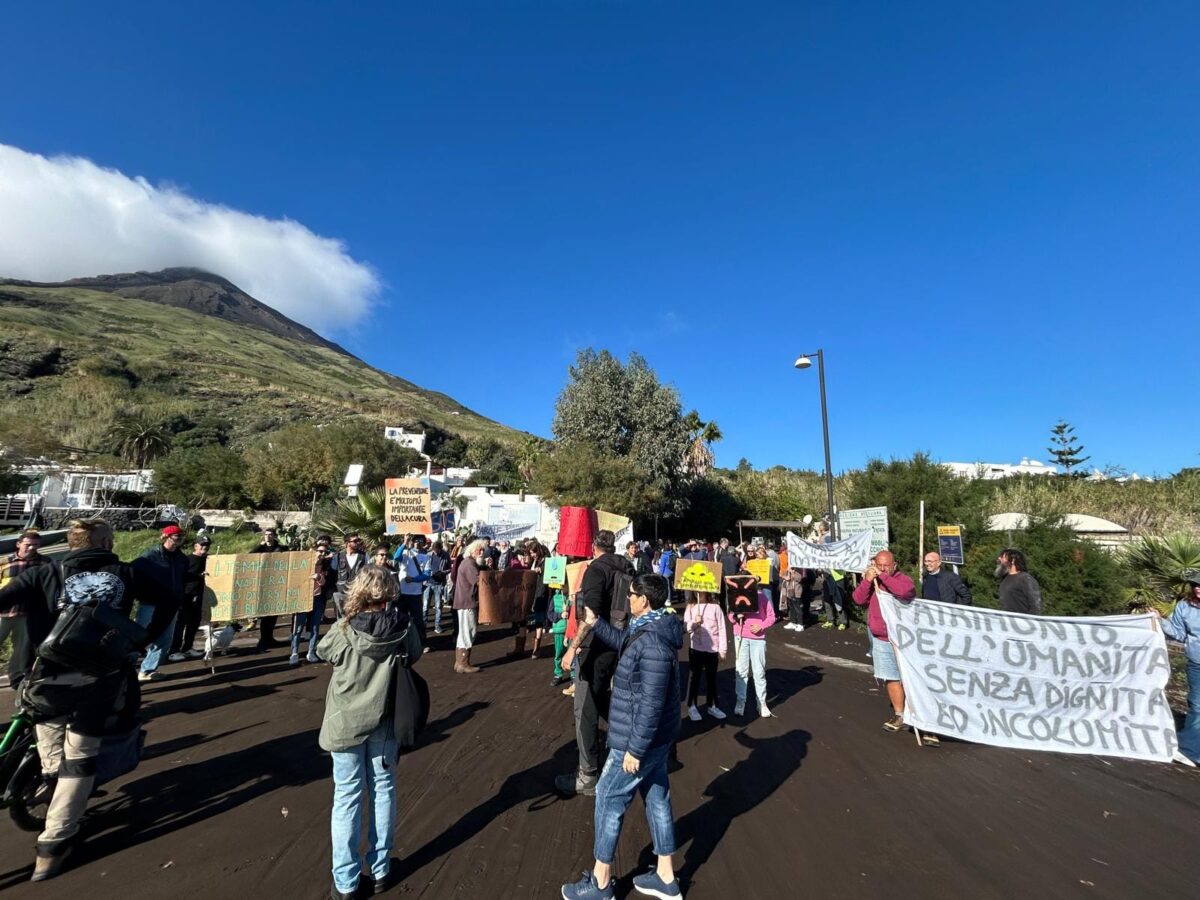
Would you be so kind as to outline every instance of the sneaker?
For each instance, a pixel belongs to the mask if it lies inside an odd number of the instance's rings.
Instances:
[[[805,630],[805,626],[802,624],[796,624],[793,630],[798,632],[802,632]]]
[[[921,733],[921,739],[923,746],[935,747],[940,746],[940,739],[935,735],[927,733]]]
[[[571,797],[578,795],[589,796],[595,796],[597,783],[599,779],[599,775],[587,775],[577,772],[568,774],[556,776],[555,781],[555,788],[562,796]]]
[[[334,883],[331,887],[330,896],[331,900],[353,900],[357,896],[358,890],[357,885],[353,890],[342,892]]]
[[[600,888],[595,881],[593,873],[584,871],[582,878],[576,883],[562,885],[561,895],[564,900],[610,900],[614,899],[613,880],[610,876],[609,884],[605,888]]]
[[[442,629],[438,628],[434,628],[433,634],[439,636],[445,633]]]
[[[734,715],[740,717],[744,715],[745,707],[745,701],[740,701],[735,704],[734,711]]]
[[[714,718],[719,720],[723,720],[727,718],[726,714],[719,708],[715,706],[709,706],[707,710],[709,715]]]
[[[837,631],[843,631],[847,630],[847,625],[845,624],[841,624],[837,625]]]
[[[823,629],[830,629],[834,627],[833,622],[828,621],[823,623],[820,627]]]
[[[557,687],[562,684],[569,680],[569,676],[564,674],[562,675],[552,677],[552,687]]]
[[[169,662],[179,662],[183,661],[187,658],[184,653],[180,652],[170,653],[167,658]]]
[[[570,697],[574,697],[575,693],[575,686],[573,682],[571,685],[570,685],[562,691],[563,695]]]
[[[903,727],[904,723],[902,714],[896,713],[888,721],[883,724],[882,728],[887,731],[895,733],[900,731]]]
[[[688,707],[688,716],[691,721],[701,721],[702,717],[698,709],[694,704]]]
[[[319,663],[320,659],[314,650],[310,649],[307,654],[306,659],[307,663]]]
[[[372,876],[372,894],[380,894],[385,893],[392,884],[392,871],[389,860],[389,866],[388,870],[383,876]]]
[[[666,900],[673,900],[682,896],[677,878],[668,883],[663,881],[658,875],[656,869],[652,869],[646,873],[633,877],[633,887],[641,894]]]
[[[200,659],[204,657],[204,652],[200,650],[190,649],[185,654],[186,658],[190,660]]]
[[[298,667],[300,664],[300,656],[296,653],[292,653],[289,658],[289,667]]]
[[[158,680],[162,677],[156,670],[152,672],[139,672],[138,677],[138,682],[148,682]]]
[[[770,718],[774,717],[772,712],[770,710],[765,704],[760,705],[760,718]]]

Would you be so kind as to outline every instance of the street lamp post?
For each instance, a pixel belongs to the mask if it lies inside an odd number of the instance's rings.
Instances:
[[[835,512],[827,409],[823,352],[820,348],[812,354],[803,354],[797,358],[794,364],[795,368],[802,370],[812,366],[812,356],[816,357],[818,369],[825,459],[825,475],[827,494],[827,508],[830,519],[831,535],[835,540],[840,538],[840,530]]]

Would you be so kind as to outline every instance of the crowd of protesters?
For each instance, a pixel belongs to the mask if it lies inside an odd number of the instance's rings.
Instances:
[[[919,589],[887,550],[876,554],[861,576],[796,568],[771,542],[631,541],[618,549],[613,532],[600,530],[580,584],[538,576],[529,615],[512,624],[513,656],[524,657],[530,634],[534,661],[546,636],[553,639],[551,683],[571,696],[578,760],[553,785],[563,797],[595,796],[594,866],[579,881],[563,885],[562,896],[575,900],[613,897],[612,867],[621,824],[635,792],[643,797],[657,864],[633,879],[638,892],[657,897],[681,896],[671,857],[676,849],[668,772],[681,719],[745,717],[753,690],[754,715],[770,719],[766,634],[774,625],[800,632],[818,620],[823,628],[847,630],[852,604],[864,607],[874,675],[883,685],[893,713],[883,726],[890,733],[904,730],[904,685],[878,601],[880,591],[911,603]],[[363,877],[385,890],[395,821],[395,769],[400,751],[413,745],[428,712],[428,689],[412,668],[432,648],[428,637],[454,632],[454,673],[474,675],[481,575],[487,571],[547,571],[558,555],[535,538],[515,542],[468,535],[445,541],[416,535],[370,548],[359,534],[316,537],[310,606],[292,615],[290,644],[276,639],[277,617],[260,617],[255,652],[289,646],[289,666],[324,662],[333,666],[319,743],[333,758],[334,801],[331,820],[333,899],[353,897]],[[183,529],[169,524],[154,546],[126,565],[112,553],[112,529],[99,519],[72,523],[66,558],[53,565],[40,551],[40,534],[27,530],[0,567],[0,637],[13,636],[10,682],[26,701],[57,705],[37,723],[38,746],[53,793],[38,846],[33,880],[52,878],[60,871],[75,839],[93,782],[100,741],[116,710],[137,712],[137,683],[158,680],[162,663],[197,659],[211,650],[213,626],[204,627],[205,571],[212,539],[200,533],[185,554]],[[127,654],[97,676],[40,658],[61,611],[97,598],[127,618],[137,608]],[[1195,761],[1200,753],[1200,572],[1162,629],[1188,649],[1189,715],[1180,735],[1180,750]],[[1019,550],[1004,550],[996,561],[1002,609],[1040,615],[1041,592]],[[970,605],[970,588],[932,552],[923,557],[922,599]],[[672,590],[677,569],[696,559],[719,564],[724,588],[716,593]],[[717,672],[733,646],[733,708],[722,705]],[[285,552],[276,530],[267,528],[252,553]],[[735,609],[728,593],[747,580],[753,597]],[[766,580],[749,580],[747,565],[765,560]],[[677,660],[686,646],[689,678],[682,680]],[[195,647],[200,633],[207,633],[205,651]],[[923,743],[937,745],[936,735],[921,734]]]

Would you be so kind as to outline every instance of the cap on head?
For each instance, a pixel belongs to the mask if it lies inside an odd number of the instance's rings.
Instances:
[[[161,534],[162,537],[181,536],[183,533],[182,529],[177,525],[168,525],[162,529]]]
[[[211,539],[207,536],[202,536],[198,537],[195,541],[196,546],[197,545],[207,546],[211,545]]]

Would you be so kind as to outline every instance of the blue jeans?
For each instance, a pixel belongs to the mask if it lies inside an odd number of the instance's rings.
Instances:
[[[154,638],[147,648],[144,660],[140,668],[140,673],[147,674],[157,671],[161,662],[162,655],[168,648],[174,635],[176,616],[172,617],[162,632]],[[139,607],[136,619],[137,623],[144,628],[149,627],[155,611],[154,606],[144,604]]]
[[[622,767],[625,751],[610,749],[596,788],[594,823],[594,851],[596,860],[607,865],[613,862],[624,817],[636,791],[640,791],[644,802],[655,854],[659,856],[672,855],[676,849],[674,826],[667,763],[670,745],[650,749],[645,755],[636,774],[628,775]]]
[[[1200,763],[1200,662],[1194,662],[1189,660],[1187,664],[1188,686],[1188,710],[1183,728],[1178,734],[1180,752],[1194,762]]]
[[[434,607],[434,631],[441,631],[442,609],[447,585],[443,583],[435,583],[431,581],[425,584],[423,595],[422,617],[427,616],[430,603],[432,602]]]
[[[291,651],[293,655],[298,655],[300,642],[303,636],[307,634],[310,652],[314,652],[319,630],[319,626],[325,609],[325,601],[323,597],[316,597],[313,601],[313,608],[307,613],[299,613],[294,615],[291,639]]]
[[[373,878],[381,879],[387,876],[395,823],[395,769],[397,748],[393,733],[393,724],[390,718],[378,726],[365,742],[350,750],[333,752],[334,793],[331,820],[333,882],[340,892],[349,893],[355,889],[364,870],[369,870]],[[368,822],[368,849],[365,857],[359,854],[362,825],[364,791],[370,796],[372,809]]]

